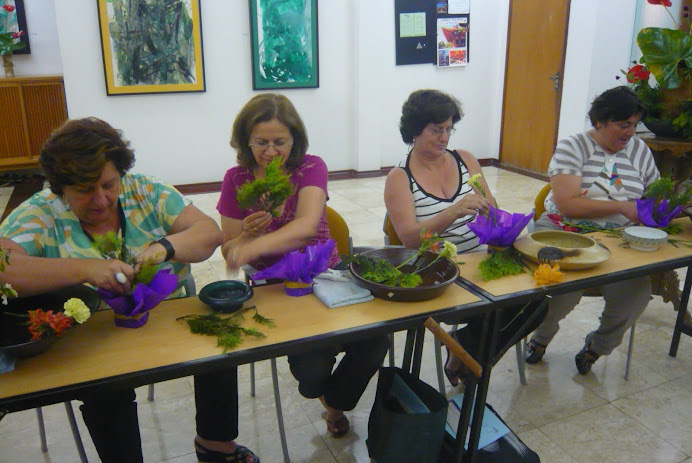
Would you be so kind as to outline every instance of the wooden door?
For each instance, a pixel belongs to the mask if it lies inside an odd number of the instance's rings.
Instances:
[[[545,174],[557,140],[563,74],[570,0],[511,0],[510,7],[500,152],[500,163],[504,166],[541,174]]]

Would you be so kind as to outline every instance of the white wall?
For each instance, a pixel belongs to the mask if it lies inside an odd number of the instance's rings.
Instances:
[[[60,75],[63,71],[55,17],[55,11],[53,2],[48,0],[31,1],[24,1],[31,53],[27,55],[14,55],[13,60],[15,67],[15,76],[36,75]]]
[[[420,88],[437,88],[451,93],[461,100],[466,114],[449,146],[466,148],[480,158],[498,158],[509,0],[474,0],[471,7],[470,63],[466,68],[439,69],[432,65],[395,66],[394,0],[320,0],[319,9],[320,88],[282,91],[294,102],[305,121],[311,141],[310,153],[322,155],[331,171],[349,169],[364,171],[395,164],[408,150],[397,131],[401,105],[411,91]],[[106,96],[96,4],[95,0],[54,0],[54,6],[48,0],[26,2],[33,54],[28,57],[17,57],[17,75],[63,73],[70,117],[98,116],[121,128],[137,152],[136,171],[149,173],[176,184],[220,181],[225,170],[235,163],[235,154],[228,145],[230,126],[237,111],[252,95],[248,5],[246,0],[206,0],[201,2],[206,82],[206,93]],[[585,129],[585,115],[593,96],[616,83],[614,76],[628,64],[635,3],[631,0],[572,0],[559,137]]]

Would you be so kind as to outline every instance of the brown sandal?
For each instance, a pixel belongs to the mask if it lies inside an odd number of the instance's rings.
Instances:
[[[541,361],[545,353],[547,346],[532,339],[526,344],[526,355],[525,359],[526,363],[531,364],[536,364]]]
[[[350,423],[347,417],[343,413],[340,417],[335,420],[326,419],[327,429],[331,436],[335,438],[343,437],[345,435],[350,431]]]

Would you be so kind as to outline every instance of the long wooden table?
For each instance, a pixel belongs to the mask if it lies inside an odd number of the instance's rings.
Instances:
[[[488,302],[453,283],[441,296],[429,301],[410,303],[393,302],[376,299],[370,302],[329,310],[313,295],[294,298],[285,295],[281,285],[256,288],[254,297],[246,303],[256,306],[260,314],[275,321],[275,328],[257,325],[251,320],[253,312],[247,312],[245,325],[258,327],[267,338],[244,338],[242,344],[225,354],[216,344],[216,338],[192,334],[185,322],[175,320],[184,315],[209,313],[208,307],[196,298],[170,300],[151,311],[148,323],[140,329],[119,328],[114,325],[112,311],[96,312],[87,323],[70,331],[47,351],[35,357],[18,360],[14,371],[0,375],[0,409],[9,412],[75,399],[83,389],[106,383],[132,387],[210,371],[223,364],[241,364],[314,349],[324,345],[345,342],[420,326],[429,315],[441,320],[460,317],[460,313],[477,314],[491,309]]]
[[[461,441],[456,443],[459,449],[458,462],[474,462],[477,454],[472,450],[477,448],[493,362],[492,351],[495,347],[499,328],[500,311],[510,306],[538,301],[547,296],[560,294],[597,287],[605,284],[621,281],[687,266],[688,270],[679,308],[678,319],[674,332],[670,355],[674,356],[673,345],[676,351],[681,332],[692,335],[692,327],[683,324],[692,284],[692,248],[665,243],[655,252],[644,252],[620,245],[622,241],[607,234],[599,232],[588,235],[602,243],[612,252],[608,260],[592,268],[580,270],[563,270],[564,275],[562,283],[546,286],[538,286],[530,273],[504,277],[496,280],[483,281],[477,268],[479,262],[487,256],[487,252],[478,252],[459,255],[458,260],[465,262],[459,265],[461,284],[478,295],[486,298],[494,303],[495,311],[487,313],[493,318],[490,322],[489,335],[484,342],[486,347],[477,359],[483,368],[483,375],[478,383],[477,388],[467,387],[464,394],[475,394],[475,402],[468,447],[472,451],[464,452]],[[684,232],[671,238],[692,241],[692,222],[687,218],[676,220],[683,226]]]

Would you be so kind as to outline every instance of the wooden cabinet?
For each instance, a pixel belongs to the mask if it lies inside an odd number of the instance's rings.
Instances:
[[[67,110],[62,76],[41,76],[39,77],[21,77],[0,79],[0,170],[5,170],[38,167],[38,156],[42,145],[53,130],[61,125],[67,118]]]

